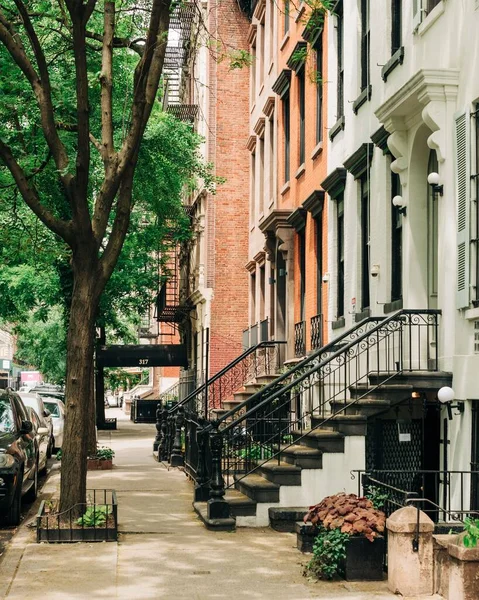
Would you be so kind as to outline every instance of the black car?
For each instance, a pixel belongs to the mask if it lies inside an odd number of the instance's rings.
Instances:
[[[21,499],[25,494],[25,499],[30,502],[34,501],[37,495],[38,487],[38,450],[32,428],[32,424],[27,415],[26,409],[18,395],[10,391],[0,390],[0,520],[9,525],[18,525],[20,521],[21,509]]]

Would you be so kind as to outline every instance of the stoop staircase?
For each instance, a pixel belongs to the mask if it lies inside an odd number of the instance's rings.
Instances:
[[[208,527],[229,529],[235,526],[266,526],[288,513],[291,523],[280,522],[279,527],[290,530],[310,505],[327,495],[340,491],[355,492],[358,488],[350,472],[365,469],[365,440],[367,420],[410,398],[413,390],[436,389],[451,382],[451,375],[437,371],[437,337],[439,310],[401,310],[386,318],[374,317],[365,320],[341,336],[301,361],[279,376],[270,373],[253,377],[210,413],[210,419],[203,419],[193,412],[185,413],[187,472],[195,482],[195,509]]]

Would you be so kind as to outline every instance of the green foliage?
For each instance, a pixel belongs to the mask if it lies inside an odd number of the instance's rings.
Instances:
[[[239,459],[246,460],[265,460],[270,459],[273,455],[273,451],[270,447],[254,442],[249,446],[245,448],[238,450],[236,454]]]
[[[389,498],[389,494],[382,492],[379,488],[372,485],[367,486],[367,492],[364,497],[368,498],[372,503],[374,508],[378,510],[382,510]]]
[[[478,545],[479,539],[479,519],[466,518],[464,522],[464,529],[466,533],[463,538],[463,543],[465,547],[470,548],[474,548]]]
[[[309,574],[319,579],[331,579],[342,574],[342,564],[346,557],[346,547],[349,537],[347,533],[342,533],[340,529],[327,530],[321,527],[314,542],[313,549],[313,557],[306,567],[305,574]]]
[[[76,523],[85,527],[100,527],[105,526],[107,519],[108,515],[112,514],[111,508],[107,505],[93,505],[87,507],[83,516],[77,519]]]
[[[104,447],[99,447],[94,454],[89,456],[90,459],[103,460],[112,460],[115,455],[115,453],[111,448],[103,446]]]
[[[245,50],[240,49],[230,51],[228,55],[229,61],[229,70],[240,69],[246,67],[250,67],[253,63],[254,58],[249,52]]]

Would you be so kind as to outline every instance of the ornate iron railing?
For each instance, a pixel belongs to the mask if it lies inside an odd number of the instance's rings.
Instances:
[[[208,426],[206,430],[220,436],[221,474],[212,473],[213,478],[226,480],[226,487],[234,487],[237,481],[258,469],[265,460],[280,460],[282,452],[313,430],[322,426],[335,427],[346,411],[364,397],[404,372],[431,370],[428,365],[437,365],[437,344],[430,343],[437,340],[439,310],[401,310],[386,319],[364,323],[299,363],[289,371]],[[312,408],[297,410],[305,394],[310,397]],[[431,350],[435,356],[431,361]]]
[[[323,331],[322,320],[323,316],[321,314],[311,317],[311,349],[316,350],[320,348],[323,344]]]
[[[295,333],[294,344],[294,349],[295,357],[304,357],[306,353],[306,321],[302,321],[295,324],[294,329]]]
[[[479,497],[471,497],[470,491],[479,479],[479,471],[412,470],[379,470],[363,471],[357,470],[350,473],[353,479],[358,478],[358,494],[375,497],[382,504],[381,508],[388,516],[397,509],[406,506],[413,501],[415,505],[428,514],[434,522],[449,522],[460,521],[466,516],[472,516],[479,517]]]

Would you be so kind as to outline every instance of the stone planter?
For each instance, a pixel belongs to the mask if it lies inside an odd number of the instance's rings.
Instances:
[[[463,547],[461,538],[465,535],[462,534],[458,539],[458,543],[453,543],[448,546],[448,551],[450,560],[449,573],[449,579],[448,600],[477,600],[479,587],[479,547],[469,548]]]
[[[379,581],[383,579],[383,568],[385,548],[385,542],[384,537],[380,536],[376,538],[371,542],[367,538],[359,536],[352,536],[348,541],[346,545],[346,557],[343,567],[345,575],[345,579],[349,581]]]
[[[87,470],[109,470],[113,468],[113,461],[110,459],[99,459],[87,458]]]

